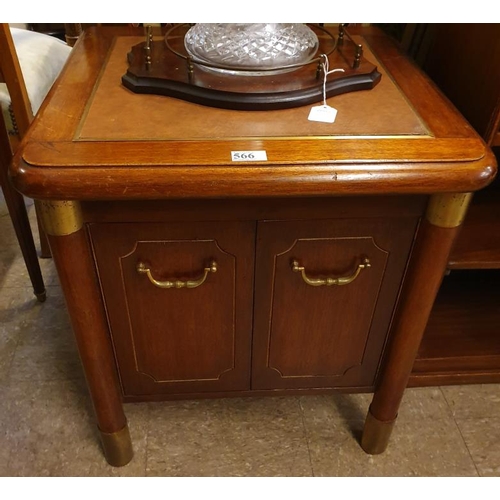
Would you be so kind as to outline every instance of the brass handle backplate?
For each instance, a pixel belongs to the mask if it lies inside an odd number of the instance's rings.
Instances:
[[[301,272],[302,277],[305,283],[311,286],[319,286],[346,285],[352,282],[357,278],[362,269],[372,267],[368,258],[364,258],[362,263],[358,265],[357,269],[355,271],[352,275],[343,277],[334,278],[330,277],[322,278],[311,278],[307,276],[306,271],[304,267],[299,265],[299,262],[295,260],[292,263],[292,270],[295,272]]]
[[[203,276],[196,280],[189,280],[185,281],[177,280],[171,280],[159,281],[155,279],[152,275],[151,271],[144,263],[140,262],[138,263],[136,268],[138,273],[146,274],[152,284],[160,288],[195,288],[200,286],[206,281],[207,277],[210,272],[215,273],[217,270],[217,263],[214,261],[212,261],[209,267],[204,268],[203,272]]]

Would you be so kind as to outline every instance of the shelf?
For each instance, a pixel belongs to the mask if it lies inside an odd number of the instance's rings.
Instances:
[[[495,186],[475,194],[462,229],[450,257],[448,265],[449,269],[500,269],[500,190]]]
[[[448,383],[452,383],[453,377],[478,374],[490,378],[489,382],[500,378],[500,270],[481,271],[475,270],[466,271],[452,271],[450,275],[445,277],[436,301],[413,368],[413,379],[420,377],[428,379],[434,377],[441,383],[448,377]],[[414,380],[411,385],[417,385]]]

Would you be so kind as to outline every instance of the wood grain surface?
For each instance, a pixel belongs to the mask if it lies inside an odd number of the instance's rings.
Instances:
[[[377,88],[332,98],[340,112],[334,127],[305,120],[309,107],[269,112],[241,112],[215,109],[160,96],[137,95],[121,87],[117,80],[126,66],[125,56],[128,45],[142,32],[128,28],[91,28],[76,44],[70,60],[40,113],[12,167],[13,180],[19,190],[36,198],[118,199],[148,199],[192,197],[333,195],[387,193],[423,193],[476,190],[490,183],[496,172],[496,162],[477,135],[420,70],[404,58],[393,43],[377,30],[369,29],[358,33],[366,42],[366,54],[378,64],[384,76]],[[231,151],[266,150],[268,162],[243,163],[231,162]]]

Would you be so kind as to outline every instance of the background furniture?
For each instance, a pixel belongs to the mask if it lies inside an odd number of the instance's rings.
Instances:
[[[70,48],[61,42],[49,36],[21,29],[9,28],[8,24],[0,24],[0,65],[2,80],[6,83],[0,83],[0,103],[1,107],[0,128],[0,173],[1,185],[37,300],[45,301],[46,294],[36,250],[23,196],[13,188],[6,171],[22,138],[26,135],[33,118],[57,77],[69,54]],[[44,232],[40,229],[41,255],[47,257],[50,253]]]
[[[35,293],[38,300],[44,301],[46,297],[45,289],[23,196],[13,188],[8,177],[8,168],[18,141],[14,131],[21,137],[25,134],[32,119],[32,114],[28,96],[11,33],[8,24],[0,24],[0,78],[5,81],[4,99],[5,103],[1,110],[0,123],[0,183],[13,224]],[[11,120],[15,116],[15,127]],[[12,144],[9,136],[13,137]]]
[[[490,382],[500,382],[500,183],[497,178],[489,187],[475,195],[462,229],[449,258],[448,267],[451,272],[445,277],[422,342],[409,385],[421,385]],[[403,44],[427,73],[482,137],[498,156],[500,143],[500,24],[437,24],[433,25],[409,25],[403,38]]]
[[[64,41],[71,47],[75,44],[78,38],[83,32],[82,23],[30,23],[26,26],[30,30],[52,36]]]
[[[12,159],[12,154],[11,145],[8,138],[8,133],[2,116],[0,116],[0,184],[13,225],[26,265],[35,294],[38,300],[43,302],[46,297],[45,286],[39,264],[35,245],[23,196],[13,187],[8,176],[8,167]]]
[[[268,395],[339,391],[374,391],[361,444],[367,453],[381,453],[386,447],[430,312],[471,194],[489,183],[497,171],[491,151],[433,85],[378,29],[362,29],[355,34],[365,45],[365,56],[379,67],[383,79],[373,90],[342,95],[329,100],[339,111],[335,125],[307,121],[309,107],[267,112],[241,112],[211,108],[161,96],[134,94],[120,85],[130,47],[144,40],[140,28],[88,29],[76,46],[59,82],[11,167],[14,182],[23,193],[41,201],[43,217],[91,393],[105,453],[111,465],[124,465],[133,456],[122,401],[243,395]],[[232,161],[231,151],[265,151],[268,159],[248,163]]]

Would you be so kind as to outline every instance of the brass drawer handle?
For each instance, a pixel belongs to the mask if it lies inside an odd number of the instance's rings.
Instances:
[[[192,280],[182,281],[178,280],[172,281],[168,280],[164,281],[159,281],[155,279],[152,275],[151,271],[144,263],[140,262],[137,265],[137,272],[142,274],[146,274],[152,284],[160,288],[195,288],[200,286],[206,281],[207,277],[210,272],[215,273],[217,270],[217,263],[214,261],[212,261],[209,267],[204,268],[204,272],[203,276],[196,280]]]
[[[295,272],[301,272],[303,280],[307,284],[311,286],[321,286],[342,285],[346,285],[352,282],[357,278],[362,269],[372,267],[368,258],[364,258],[362,263],[358,265],[356,271],[352,275],[343,277],[333,278],[328,277],[326,278],[309,278],[304,267],[299,265],[298,261],[294,260],[292,263],[292,270]]]

